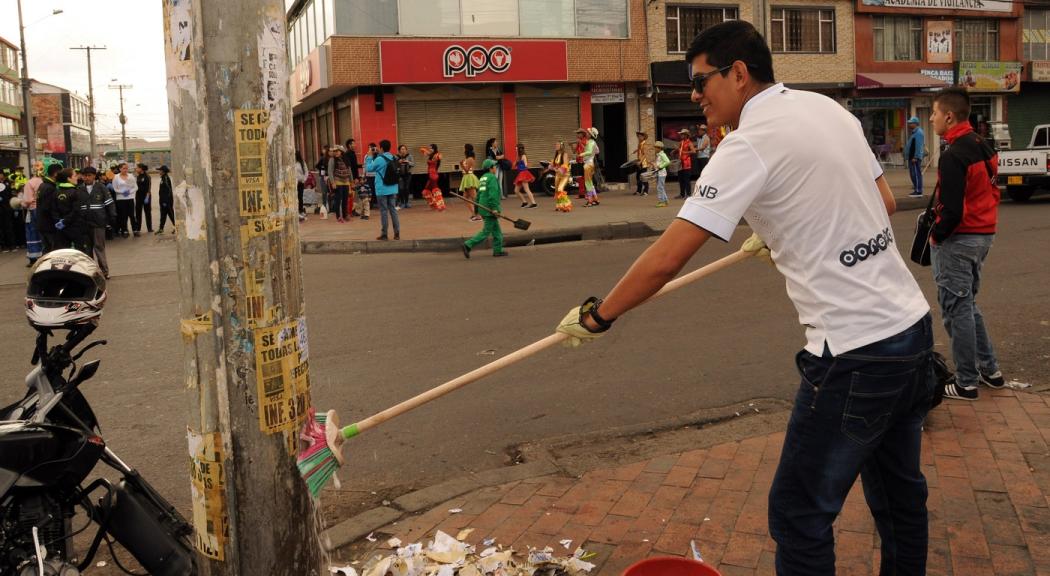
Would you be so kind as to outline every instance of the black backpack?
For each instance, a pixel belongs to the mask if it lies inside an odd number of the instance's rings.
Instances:
[[[390,155],[385,153],[380,156],[386,160],[386,166],[382,176],[382,181],[385,185],[390,186],[398,185],[399,181],[399,177],[396,165],[395,166],[394,158]]]

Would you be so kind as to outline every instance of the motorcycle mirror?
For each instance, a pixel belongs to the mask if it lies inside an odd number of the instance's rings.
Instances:
[[[76,387],[81,383],[93,377],[99,368],[101,361],[99,360],[93,360],[82,367],[68,383],[72,387]]]

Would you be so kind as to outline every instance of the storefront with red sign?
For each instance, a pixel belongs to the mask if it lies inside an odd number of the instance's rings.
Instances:
[[[639,129],[638,94],[648,82],[642,0],[625,0],[631,24],[622,28],[626,36],[547,38],[387,37],[331,36],[313,50],[304,52],[293,73],[292,90],[297,146],[310,166],[317,162],[321,145],[355,140],[360,155],[370,143],[388,139],[396,146],[405,144],[415,157],[415,173],[422,175],[427,167],[419,148],[436,144],[444,157],[440,170],[452,177],[446,185],[456,186],[464,144],[472,144],[479,159],[484,159],[486,142],[492,137],[513,161],[517,144],[524,144],[531,168],[552,157],[555,143],[561,140],[572,146],[577,128],[597,126],[605,164],[615,169],[626,160],[626,135]],[[581,29],[579,15],[575,27]]]

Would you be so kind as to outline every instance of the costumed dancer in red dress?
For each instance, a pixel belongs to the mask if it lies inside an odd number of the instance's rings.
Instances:
[[[428,147],[421,147],[421,153],[427,156],[427,160],[428,180],[423,190],[423,196],[433,210],[444,211],[446,207],[438,182],[439,174],[438,170],[441,162],[441,155],[436,144],[432,144]]]
[[[514,191],[518,197],[522,201],[521,208],[536,208],[537,205],[529,184],[535,180],[535,178],[528,169],[528,162],[524,145],[519,143],[517,146],[517,155],[518,159],[514,167],[518,172],[514,182]]]
[[[582,165],[583,163],[583,154],[585,150],[588,139],[587,133],[582,128],[576,130],[577,139],[575,147],[575,163]],[[586,189],[584,176],[582,174],[577,178],[578,190],[578,199],[585,199],[585,193]]]

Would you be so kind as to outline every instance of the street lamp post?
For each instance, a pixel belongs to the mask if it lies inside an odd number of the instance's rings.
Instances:
[[[18,0],[18,9],[20,40],[20,45],[22,61],[21,83],[23,103],[23,115],[26,127],[27,158],[29,170],[31,170],[35,159],[35,140],[32,111],[31,91],[27,60],[25,37],[24,31],[26,27],[23,22],[22,0]],[[59,9],[52,10],[52,16],[63,12]]]

